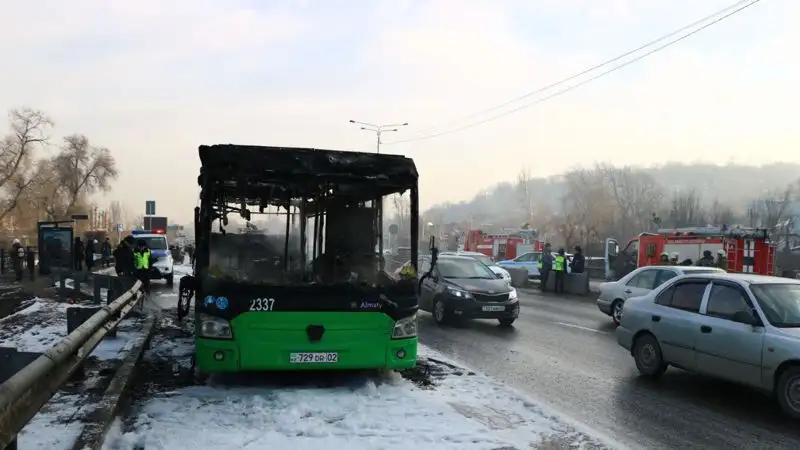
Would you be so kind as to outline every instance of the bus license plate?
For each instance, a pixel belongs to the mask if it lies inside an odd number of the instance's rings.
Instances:
[[[482,306],[482,311],[487,312],[494,312],[505,311],[505,306],[490,306],[486,305],[488,306]]]
[[[334,352],[291,352],[289,358],[289,362],[298,364],[317,363],[338,363],[338,353]]]

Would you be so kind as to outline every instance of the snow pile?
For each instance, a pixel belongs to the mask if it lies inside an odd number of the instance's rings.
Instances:
[[[83,425],[75,416],[86,412],[81,409],[86,402],[87,394],[72,394],[56,393],[51,399],[33,418],[18,435],[18,450],[70,450],[81,432]]]
[[[67,323],[66,310],[72,305],[37,298],[35,302],[26,308],[0,320],[0,346],[13,347],[22,352],[43,352],[57,344],[67,336]],[[119,324],[117,337],[107,337],[97,345],[92,355],[102,360],[118,359],[132,347],[137,339],[141,339],[141,319],[135,318],[128,318]]]
[[[521,397],[498,382],[456,367],[442,377],[435,388],[421,388],[396,374],[365,378],[356,376],[343,386],[329,387],[286,387],[243,385],[211,385],[180,388],[150,398],[138,406],[134,417],[109,435],[104,448],[108,450],[163,449],[217,450],[250,448],[352,450],[394,449],[457,450],[480,450],[547,448],[601,449],[609,448],[557,415]],[[162,353],[178,356],[186,350],[181,343]],[[448,372],[446,366],[439,372]]]

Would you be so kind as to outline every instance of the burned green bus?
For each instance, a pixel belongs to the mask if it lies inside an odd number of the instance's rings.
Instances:
[[[199,373],[254,371],[352,369],[380,369],[401,370],[415,366],[418,346],[417,328],[418,174],[412,159],[396,155],[295,148],[229,145],[199,146],[201,166],[198,182],[201,190],[199,207],[195,208],[196,260],[191,284],[194,291],[196,352],[195,367]],[[412,269],[396,274],[392,251],[400,243],[411,246]]]

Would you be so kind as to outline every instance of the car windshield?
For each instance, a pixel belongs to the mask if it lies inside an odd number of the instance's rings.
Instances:
[[[488,266],[494,265],[495,263],[487,256],[482,254],[478,255],[468,254],[470,255],[463,255],[480,262]]]
[[[442,277],[456,279],[496,279],[494,273],[485,265],[475,260],[463,258],[455,259],[443,259],[437,260],[437,268]]]
[[[751,289],[767,319],[773,326],[789,328],[790,327],[800,327],[800,284],[753,284]]]
[[[137,238],[146,242],[148,248],[152,250],[166,250],[167,248],[166,237],[154,236],[152,237],[139,237]]]

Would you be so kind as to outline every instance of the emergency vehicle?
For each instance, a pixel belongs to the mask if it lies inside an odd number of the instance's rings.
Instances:
[[[166,232],[164,229],[154,229],[152,230],[135,230],[131,232],[132,236],[137,240],[144,240],[151,252],[157,259],[152,265],[150,272],[150,279],[164,279],[168,286],[172,287],[174,280],[174,261],[169,248]]]
[[[478,252],[487,255],[495,261],[500,261],[513,259],[520,255],[530,252],[541,252],[544,247],[544,243],[539,240],[533,239],[520,235],[523,233],[499,233],[491,234],[479,229],[471,229],[466,232],[462,251],[471,252]]]
[[[660,229],[654,233],[643,233],[629,241],[624,249],[620,252],[618,241],[610,238],[606,240],[605,251],[605,274],[607,279],[618,279],[638,267],[661,264],[660,258],[662,253],[672,255],[677,253],[679,263],[690,258],[694,264],[708,249],[716,259],[719,250],[723,250],[727,258],[729,272],[773,275],[775,267],[776,244],[771,241],[765,228],[723,227],[696,227]]]

